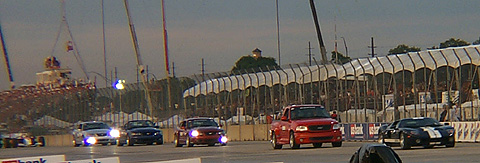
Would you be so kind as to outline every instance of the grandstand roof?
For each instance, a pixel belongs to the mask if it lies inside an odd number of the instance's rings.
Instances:
[[[393,55],[369,58],[363,58],[355,59],[342,65],[329,63],[331,64],[308,66],[292,66],[278,70],[272,70],[264,72],[253,73],[238,75],[233,75],[204,81],[188,89],[184,93],[183,97],[203,95],[211,93],[218,93],[223,91],[244,90],[250,87],[266,86],[271,87],[278,84],[285,85],[292,83],[302,84],[327,80],[329,78],[334,78],[343,79],[352,76],[360,77],[366,74],[375,75],[382,73],[396,73],[404,70],[412,72],[420,69],[427,68],[433,70],[441,67],[448,66],[456,69],[462,65],[471,64],[478,66],[480,65],[480,45],[470,45],[472,46],[455,47],[443,49],[437,49]]]

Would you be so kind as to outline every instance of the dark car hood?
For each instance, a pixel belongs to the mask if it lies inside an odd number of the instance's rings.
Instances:
[[[144,128],[133,128],[128,130],[128,131],[135,132],[156,132],[161,130],[151,127],[146,127]]]
[[[409,128],[408,127],[404,129],[413,130],[419,130],[424,131],[429,129],[436,130],[442,130],[449,129],[453,129],[453,127],[449,126],[433,126],[435,127],[429,126],[423,126],[425,127],[421,127]]]
[[[209,126],[207,127],[199,127],[191,128],[191,130],[206,131],[223,131],[223,129],[216,127]]]
[[[379,162],[398,163],[402,163],[402,161],[398,155],[393,149],[382,144],[363,144],[352,156],[350,160],[350,163],[354,163],[375,162]],[[373,153],[376,156],[372,156]]]

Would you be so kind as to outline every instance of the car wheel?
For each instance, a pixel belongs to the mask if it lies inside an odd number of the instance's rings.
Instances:
[[[192,143],[191,141],[189,136],[188,136],[186,141],[186,145],[189,147],[193,147],[194,145],[193,141]]]
[[[406,142],[405,137],[402,132],[400,135],[400,145],[401,149],[410,149],[411,146]]]
[[[332,146],[335,147],[341,147],[342,145],[342,141],[338,142],[332,142]]]
[[[160,139],[156,141],[156,145],[162,145],[163,143],[163,139]]]
[[[17,148],[18,146],[18,139],[14,138],[15,139],[11,139],[12,146],[13,148]]]
[[[226,146],[228,144],[226,143],[222,143],[221,146]]]
[[[282,144],[278,144],[276,136],[274,132],[273,131],[272,138],[271,142],[273,149],[281,149],[283,145]]]
[[[179,140],[179,136],[175,135],[174,137],[176,137],[174,139],[175,147],[182,147],[183,146],[180,142]]]
[[[3,143],[5,147],[6,148],[11,148],[10,145],[10,139],[9,138],[5,138],[3,139]]]
[[[133,146],[134,144],[133,140],[128,136],[126,139],[126,144],[129,146]]]
[[[46,145],[45,142],[45,138],[43,137],[39,137],[38,142],[41,144],[38,146],[43,147]]]
[[[320,148],[322,145],[322,143],[313,143],[313,146],[316,148]]]
[[[82,144],[78,144],[75,138],[74,137],[73,142],[74,147],[78,147]]]
[[[115,140],[118,142],[116,143],[118,147],[119,146],[123,146],[125,144],[119,139]]]
[[[455,145],[455,141],[451,142],[450,141],[447,145],[446,143],[446,147],[451,148],[449,147],[454,147]]]
[[[290,138],[289,142],[290,142],[289,144],[291,149],[298,149],[300,146],[300,144],[297,144],[295,141],[295,139],[294,132],[291,132],[290,134]]]

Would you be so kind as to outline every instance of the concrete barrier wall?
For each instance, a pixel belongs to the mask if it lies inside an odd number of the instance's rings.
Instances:
[[[268,132],[270,129],[270,124],[259,124],[255,125],[230,125],[222,127],[226,130],[227,137],[229,138],[229,141],[263,141],[268,140]],[[379,127],[386,123],[346,123],[342,125],[342,132],[346,141],[352,140],[356,140],[360,141],[369,140],[369,141],[378,139],[378,131]],[[455,137],[457,142],[480,142],[480,121],[475,122],[452,122],[451,124],[455,129]],[[71,133],[66,135],[49,135],[45,136],[46,146],[73,146],[72,140],[73,140]],[[174,140],[174,129],[170,128],[168,129],[161,129],[163,133],[165,143],[172,143]]]
[[[70,134],[66,135],[50,135],[44,136],[45,140],[45,145],[48,146],[73,146],[73,136]]]

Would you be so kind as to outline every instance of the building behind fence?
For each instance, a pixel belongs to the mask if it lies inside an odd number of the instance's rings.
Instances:
[[[480,45],[414,52],[380,57],[355,59],[345,64],[320,64],[316,62],[312,65],[302,64],[292,64],[279,67],[262,67],[257,69],[229,72],[219,72],[200,75],[196,74],[189,77],[171,77],[170,88],[166,79],[156,80],[149,80],[148,87],[153,106],[148,108],[144,86],[139,83],[127,83],[123,89],[88,87],[54,89],[32,88],[2,92],[0,108],[0,123],[11,132],[22,129],[34,130],[39,132],[68,133],[73,125],[79,122],[96,120],[108,122],[113,126],[122,126],[126,121],[138,119],[151,119],[164,128],[171,128],[186,118],[198,116],[215,118],[219,123],[231,125],[254,124],[265,124],[269,116],[275,117],[282,107],[292,104],[322,104],[330,111],[336,110],[339,114],[342,123],[383,123],[406,117],[417,117],[422,116],[440,119],[441,114],[445,109],[447,121],[470,121],[479,120],[479,87]]]

